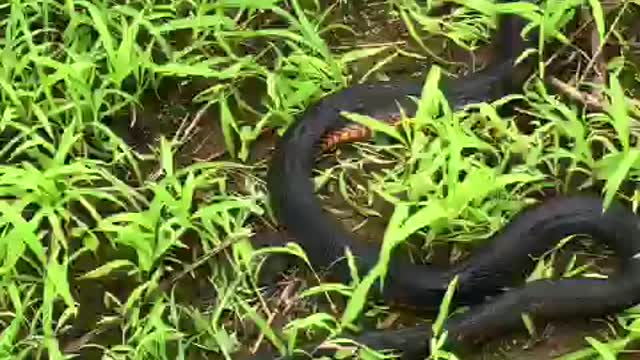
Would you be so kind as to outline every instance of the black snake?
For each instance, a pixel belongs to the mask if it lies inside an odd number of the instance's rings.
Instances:
[[[635,257],[640,251],[639,218],[629,209],[616,201],[603,213],[603,201],[600,196],[592,194],[577,194],[568,196],[556,196],[524,211],[467,260],[446,269],[414,264],[403,258],[392,258],[381,295],[385,300],[418,308],[437,308],[454,274],[459,277],[454,299],[455,304],[473,305],[469,311],[450,317],[445,326],[450,344],[482,341],[518,327],[522,322],[521,313],[527,313],[538,319],[558,319],[564,317],[593,317],[620,311],[640,301],[640,261]],[[348,247],[356,258],[360,273],[364,274],[376,264],[380,249],[355,239],[353,235],[325,212],[315,194],[311,175],[317,154],[346,140],[359,139],[368,135],[368,131],[347,121],[340,115],[341,111],[356,112],[387,121],[399,118],[398,103],[409,117],[415,114],[417,104],[408,97],[421,97],[423,82],[390,81],[354,85],[324,98],[312,106],[288,128],[277,144],[268,173],[268,183],[271,205],[278,220],[305,251],[312,265],[317,268],[330,268],[332,275],[344,283],[351,280],[350,271],[344,258],[344,250]],[[527,276],[534,266],[532,258],[542,255],[563,238],[573,234],[590,235],[610,246],[621,259],[621,270],[607,279],[578,279],[538,280],[504,291],[517,280]],[[453,109],[459,109],[468,104],[495,100],[517,89],[519,84],[514,79],[514,61],[523,51],[525,44],[520,35],[525,20],[512,15],[503,15],[500,20],[498,47],[503,58],[483,71],[457,79],[447,79],[441,88]],[[376,349],[397,349],[408,359],[422,358],[429,353],[428,337],[431,333],[431,326],[423,325],[411,328],[368,332],[353,338],[357,341]]]

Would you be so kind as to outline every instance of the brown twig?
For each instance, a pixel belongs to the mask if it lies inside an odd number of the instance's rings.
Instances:
[[[168,279],[163,280],[158,287],[159,290],[164,291],[168,290],[170,286],[174,285],[179,279],[192,272],[202,265],[210,259],[231,246],[242,239],[242,237],[235,237],[222,243],[214,249],[205,254],[198,259],[193,263],[187,266],[181,271]]]
[[[602,103],[601,99],[591,94],[582,92],[573,86],[568,84],[557,78],[549,75],[548,79],[551,85],[564,94],[574,100],[579,102],[587,107],[588,109],[598,111],[604,111],[605,107]]]
[[[582,104],[592,111],[598,111],[603,112],[607,111],[608,104],[605,99],[601,99],[591,94],[579,91],[577,88],[562,81],[552,76],[547,77],[548,82],[562,93],[574,100]],[[640,101],[635,99],[627,98],[626,99],[632,106],[629,114],[631,122],[631,126],[636,129],[640,128],[640,121],[637,119],[640,118]]]

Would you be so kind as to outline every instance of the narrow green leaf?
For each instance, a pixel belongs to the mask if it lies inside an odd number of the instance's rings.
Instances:
[[[624,153],[619,153],[621,158],[615,169],[607,176],[604,191],[605,192],[604,207],[607,208],[613,200],[621,184],[624,180],[632,167],[636,164],[640,155],[640,150],[634,149]]]
[[[622,87],[618,79],[615,75],[611,74],[610,77],[610,94],[611,104],[607,107],[607,111],[612,118],[613,124],[618,136],[617,138],[622,143],[623,151],[627,151],[629,148],[630,117],[628,117],[626,99]]]
[[[230,155],[234,157],[236,156],[235,137],[238,132],[238,127],[229,107],[225,96],[221,94],[218,98],[218,103],[220,107],[220,118],[222,130],[226,148]]]
[[[617,358],[614,352],[608,345],[603,343],[592,337],[589,336],[584,339],[592,346],[596,349],[603,360],[616,360]]]
[[[457,274],[449,284],[446,292],[444,297],[441,302],[439,307],[439,311],[437,317],[432,326],[433,332],[435,334],[440,334],[444,326],[446,320],[449,314],[449,309],[453,296],[458,284],[459,280]]]
[[[173,159],[174,155],[171,143],[163,136],[160,143],[160,153],[162,168],[166,177],[172,177],[174,174],[174,168]]]
[[[119,259],[120,260],[115,260],[107,262],[107,263],[102,265],[97,268],[86,273],[78,277],[78,279],[83,280],[90,279],[94,279],[106,276],[110,274],[113,271],[123,267],[130,267],[135,268],[135,264],[127,260]]]
[[[603,44],[605,40],[605,22],[604,13],[601,2],[598,0],[588,0],[592,11],[592,15],[598,31],[600,43]]]

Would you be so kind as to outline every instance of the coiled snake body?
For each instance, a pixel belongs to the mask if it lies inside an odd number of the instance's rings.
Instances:
[[[387,300],[416,307],[437,307],[453,277],[458,275],[458,285],[454,297],[454,303],[473,305],[469,311],[450,317],[445,324],[449,343],[481,341],[522,325],[521,313],[527,313],[538,319],[599,316],[623,310],[640,301],[640,263],[635,255],[640,252],[639,219],[633,212],[615,201],[604,213],[601,196],[589,194],[554,197],[522,212],[486,245],[467,260],[448,269],[438,269],[423,265],[416,265],[403,258],[391,258],[381,295]],[[347,262],[343,261],[345,249],[349,248],[356,260],[362,276],[378,261],[379,249],[358,241],[334,219],[326,214],[315,194],[311,174],[317,154],[349,137],[340,132],[348,127],[353,134],[366,135],[366,131],[357,130],[339,115],[341,111],[357,112],[379,119],[398,118],[398,103],[409,117],[415,114],[416,105],[408,96],[419,97],[422,91],[422,82],[391,82],[357,84],[328,96],[309,108],[285,133],[276,146],[268,173],[268,186],[272,208],[278,220],[304,249],[313,266],[317,268],[330,267],[332,274],[341,281],[349,282],[351,277]],[[573,234],[590,235],[610,246],[621,259],[621,270],[607,279],[579,279],[539,280],[505,291],[517,279],[525,277],[534,265],[532,257],[540,256],[563,238]],[[497,42],[503,49],[504,61],[491,65],[484,71],[442,84],[441,88],[453,108],[458,109],[470,103],[496,100],[513,89],[514,61],[524,47],[524,42]],[[368,332],[354,338],[359,342],[377,349],[397,349],[407,358],[420,358],[428,354],[428,336],[432,329],[425,325],[405,329]],[[521,18],[504,15],[497,35],[511,39],[518,38],[523,25]],[[488,296],[494,296],[490,302],[484,302]]]

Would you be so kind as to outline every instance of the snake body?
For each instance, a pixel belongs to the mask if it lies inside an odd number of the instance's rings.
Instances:
[[[594,193],[552,197],[522,212],[483,247],[467,260],[448,268],[417,265],[402,257],[393,257],[390,261],[381,295],[384,300],[420,308],[436,308],[440,303],[451,280],[457,275],[458,281],[454,301],[458,305],[473,305],[469,311],[450,317],[445,325],[449,343],[481,341],[522,325],[521,313],[529,313],[537,319],[555,319],[565,317],[598,316],[625,309],[640,301],[640,263],[635,255],[640,252],[639,219],[631,210],[616,201],[604,212],[602,198]],[[353,279],[344,256],[347,247],[356,258],[359,274],[365,275],[378,261],[379,248],[354,239],[353,235],[324,211],[315,193],[311,175],[317,155],[341,142],[366,137],[370,133],[340,117],[340,111],[361,113],[382,120],[399,118],[399,105],[409,117],[415,114],[417,104],[409,97],[421,97],[423,82],[390,81],[354,85],[324,98],[310,107],[286,131],[277,143],[267,175],[271,206],[278,220],[305,251],[314,268],[328,268],[337,280],[347,283]],[[526,275],[535,266],[532,257],[540,256],[563,238],[575,234],[590,235],[610,246],[622,261],[620,271],[606,279],[580,279],[538,280],[504,291]],[[502,61],[489,66],[486,70],[458,79],[449,79],[440,86],[454,111],[468,104],[495,100],[514,90],[514,61],[525,45],[518,35],[525,23],[521,18],[504,15],[497,35],[511,41],[497,41],[503,52]],[[427,325],[404,329],[367,332],[354,339],[370,347],[398,349],[408,360],[428,354],[428,337],[432,329]]]

